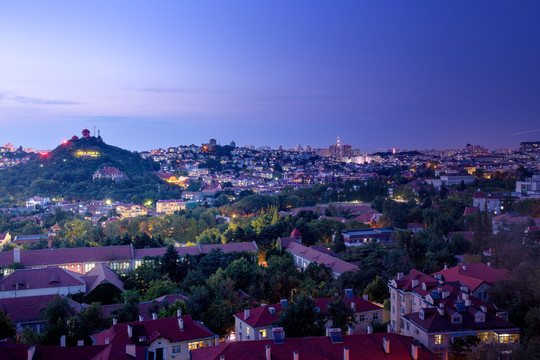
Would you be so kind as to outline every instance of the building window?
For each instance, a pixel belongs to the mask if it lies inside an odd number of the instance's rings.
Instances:
[[[266,329],[262,329],[264,330],[260,330],[259,334],[260,332],[260,334],[259,338],[262,339],[266,338],[267,337],[267,333]]]
[[[395,308],[396,307],[392,306],[392,313],[395,314]]]
[[[439,334],[435,335],[435,344],[438,345],[442,345],[443,343],[443,336],[442,334]]]
[[[418,335],[419,333],[418,329],[416,327],[414,330],[414,333]]]
[[[194,350],[208,346],[208,345],[207,341],[197,341],[195,342],[190,342],[188,345],[190,351],[193,350]]]
[[[395,300],[395,294],[393,291],[392,295],[392,299]]]
[[[239,328],[241,331],[242,327],[242,322],[239,322]]]
[[[496,334],[495,332],[494,336],[495,338],[495,342],[502,343],[508,343],[519,342],[519,334]]]
[[[378,313],[374,313],[373,316],[373,320],[378,320]]]
[[[477,335],[478,339],[479,337],[480,342],[488,342],[488,338],[489,332],[478,332]]]
[[[403,307],[401,307],[401,314],[404,315],[405,313],[405,308]]]
[[[365,315],[361,314],[363,315],[359,315],[358,320],[359,322],[363,322],[367,320],[366,319]]]
[[[406,327],[407,331],[410,331],[410,323],[407,322]]]
[[[175,345],[177,346],[172,346],[172,354],[180,354],[181,352],[181,345]]]
[[[84,266],[84,272],[86,273],[93,269],[95,267],[95,263],[85,263]]]

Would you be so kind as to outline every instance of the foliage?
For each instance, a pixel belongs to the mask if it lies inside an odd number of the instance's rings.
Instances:
[[[321,336],[324,332],[324,319],[320,312],[316,311],[313,300],[306,296],[301,295],[294,303],[289,303],[281,312],[276,325],[283,327],[287,338],[314,336]]]
[[[11,319],[9,315],[5,314],[4,310],[0,310],[0,339],[9,338],[13,338],[16,332],[15,325]]]

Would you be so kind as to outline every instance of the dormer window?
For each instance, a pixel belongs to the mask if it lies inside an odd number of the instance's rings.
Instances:
[[[457,314],[452,315],[452,323],[454,324],[458,324],[462,323],[462,316],[456,313]]]
[[[138,340],[139,340],[140,343],[144,343],[146,340],[146,336],[139,336]]]
[[[275,308],[273,307],[269,307],[269,310],[270,314],[275,314]]]
[[[485,315],[483,314],[477,314],[475,317],[475,322],[477,323],[481,323],[485,322]]]
[[[425,282],[423,282],[422,285],[422,289],[423,291],[427,291],[427,286]]]

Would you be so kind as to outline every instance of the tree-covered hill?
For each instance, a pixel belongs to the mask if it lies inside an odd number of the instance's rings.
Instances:
[[[62,197],[67,200],[102,199],[107,198],[113,200],[141,202],[147,200],[155,200],[159,198],[167,198],[180,195],[179,190],[172,188],[156,176],[154,172],[159,169],[159,165],[151,160],[145,160],[137,153],[106,144],[99,138],[91,137],[66,141],[47,154],[40,154],[28,162],[0,171],[0,196],[4,201],[8,200],[20,202],[32,196]],[[112,180],[102,179],[92,180],[92,175],[99,169],[104,167],[114,167],[125,173],[128,179],[116,182]]]

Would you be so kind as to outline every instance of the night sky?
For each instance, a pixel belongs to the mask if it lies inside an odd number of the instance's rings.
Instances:
[[[343,143],[368,151],[392,148],[407,149],[462,148],[468,143],[485,145],[489,148],[518,147],[521,141],[540,140],[540,1],[459,0],[445,1],[358,1],[275,0],[269,1],[179,1],[72,1],[0,1],[0,142],[46,150],[86,128],[99,128],[105,141],[134,151],[204,142],[215,137],[221,145],[229,143],[292,147],[298,144],[325,147],[335,143],[338,135]]]

